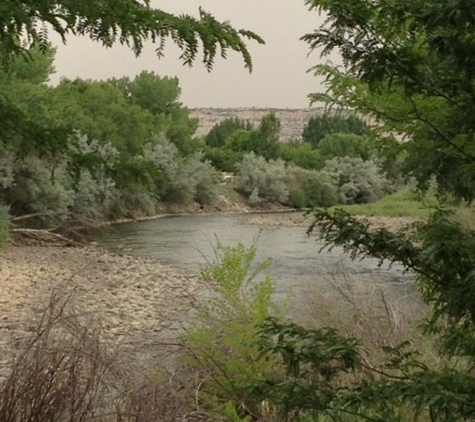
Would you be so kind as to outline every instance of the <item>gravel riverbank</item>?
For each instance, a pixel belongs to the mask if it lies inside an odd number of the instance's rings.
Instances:
[[[66,309],[87,323],[100,324],[106,337],[126,349],[133,349],[145,355],[174,328],[187,318],[200,285],[197,280],[180,274],[178,270],[162,265],[156,261],[125,256],[114,255],[94,247],[12,246],[0,251],[0,281],[2,293],[0,297],[0,348],[4,350],[19,340],[33,335],[37,326],[37,322],[50,302],[53,293],[58,297],[69,297]]]

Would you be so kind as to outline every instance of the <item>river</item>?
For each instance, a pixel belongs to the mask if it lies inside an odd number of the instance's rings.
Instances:
[[[355,284],[367,283],[380,288],[387,294],[399,301],[404,301],[414,293],[414,287],[411,275],[403,272],[401,266],[384,264],[380,267],[375,259],[352,260],[337,247],[330,251],[321,249],[323,245],[315,236],[307,236],[305,227],[268,226],[247,225],[249,214],[236,214],[234,215],[200,215],[159,218],[151,220],[114,225],[111,229],[96,236],[94,240],[107,249],[135,256],[152,258],[190,274],[197,274],[201,266],[215,261],[217,240],[223,244],[229,246],[239,243],[249,246],[258,237],[258,249],[256,263],[272,258],[272,264],[269,269],[270,274],[276,281],[276,298],[285,297],[291,287],[294,296],[303,297],[316,288],[331,289],[333,284],[342,280]]]

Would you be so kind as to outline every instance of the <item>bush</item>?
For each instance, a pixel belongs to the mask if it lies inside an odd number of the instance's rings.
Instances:
[[[313,148],[309,143],[303,142],[291,142],[293,143],[281,144],[280,147],[280,157],[285,161],[301,168],[312,170],[318,170],[322,168],[324,164],[324,162],[319,151]]]
[[[314,207],[328,207],[334,205],[338,202],[338,196],[337,189],[333,181],[323,173],[316,171],[307,170],[292,166],[288,168],[289,197],[287,205],[297,208]]]
[[[45,157],[41,159],[34,156],[29,156],[18,162],[15,171],[15,181],[6,199],[7,203],[11,204],[11,210],[14,215],[19,215],[31,213],[36,213],[43,214],[54,213],[59,216],[67,216],[70,209],[74,201],[74,192],[71,186],[71,179],[66,169],[64,161]]]
[[[236,421],[247,421],[246,416],[259,414],[262,410],[248,401],[245,386],[276,371],[276,362],[272,359],[260,361],[258,347],[250,345],[258,331],[258,325],[262,324],[270,314],[272,305],[271,296],[273,292],[274,282],[266,271],[270,261],[255,266],[256,243],[247,248],[241,244],[229,248],[218,242],[217,251],[218,261],[202,270],[201,277],[208,289],[207,299],[198,310],[197,314],[183,338],[184,343],[189,352],[187,363],[199,371],[200,389],[196,392],[199,405],[215,413],[229,417]]]
[[[391,182],[388,181],[375,161],[371,160],[363,160],[357,157],[339,157],[326,161],[322,173],[326,175],[337,185],[341,203],[345,204],[364,203],[372,202],[381,198],[392,190]]]
[[[289,195],[289,188],[286,181],[287,173],[285,163],[281,160],[271,160],[267,161],[262,157],[256,156],[253,152],[245,155],[242,161],[237,165],[238,169],[238,173],[235,179],[235,185],[237,190],[247,195],[251,203],[255,204],[261,202],[287,203]]]
[[[10,220],[9,212],[9,208],[5,206],[1,205],[0,206],[0,247],[2,246],[8,241],[9,237],[9,218]]]

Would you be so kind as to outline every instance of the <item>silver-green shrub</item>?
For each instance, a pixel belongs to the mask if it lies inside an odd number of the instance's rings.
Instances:
[[[341,203],[346,204],[374,202],[379,199],[392,190],[392,184],[385,176],[378,164],[373,160],[364,160],[358,157],[337,157],[326,161],[322,173],[333,181],[338,187],[338,191]]]
[[[66,169],[64,160],[58,160],[43,158],[41,159],[35,156],[29,156],[24,159],[17,162],[15,172],[14,191],[10,199],[10,203],[14,205],[17,212],[24,213],[40,213],[44,214],[53,213],[59,217],[67,215],[74,201],[75,194],[71,186],[70,177]]]
[[[237,164],[238,173],[235,178],[235,188],[248,196],[249,200],[252,204],[263,202],[286,203],[289,197],[289,188],[287,180],[287,170],[284,160],[268,160],[251,152],[245,155],[242,161]]]

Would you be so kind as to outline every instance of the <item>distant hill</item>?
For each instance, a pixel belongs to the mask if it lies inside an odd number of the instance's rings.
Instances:
[[[256,127],[264,115],[273,111],[280,120],[281,124],[280,141],[287,142],[294,139],[301,139],[303,129],[312,117],[323,114],[324,108],[318,107],[305,109],[277,109],[267,108],[263,109],[257,108],[203,108],[190,110],[190,116],[199,119],[199,125],[195,136],[205,136],[212,128],[215,125],[227,118],[236,117],[243,120],[247,120]]]

